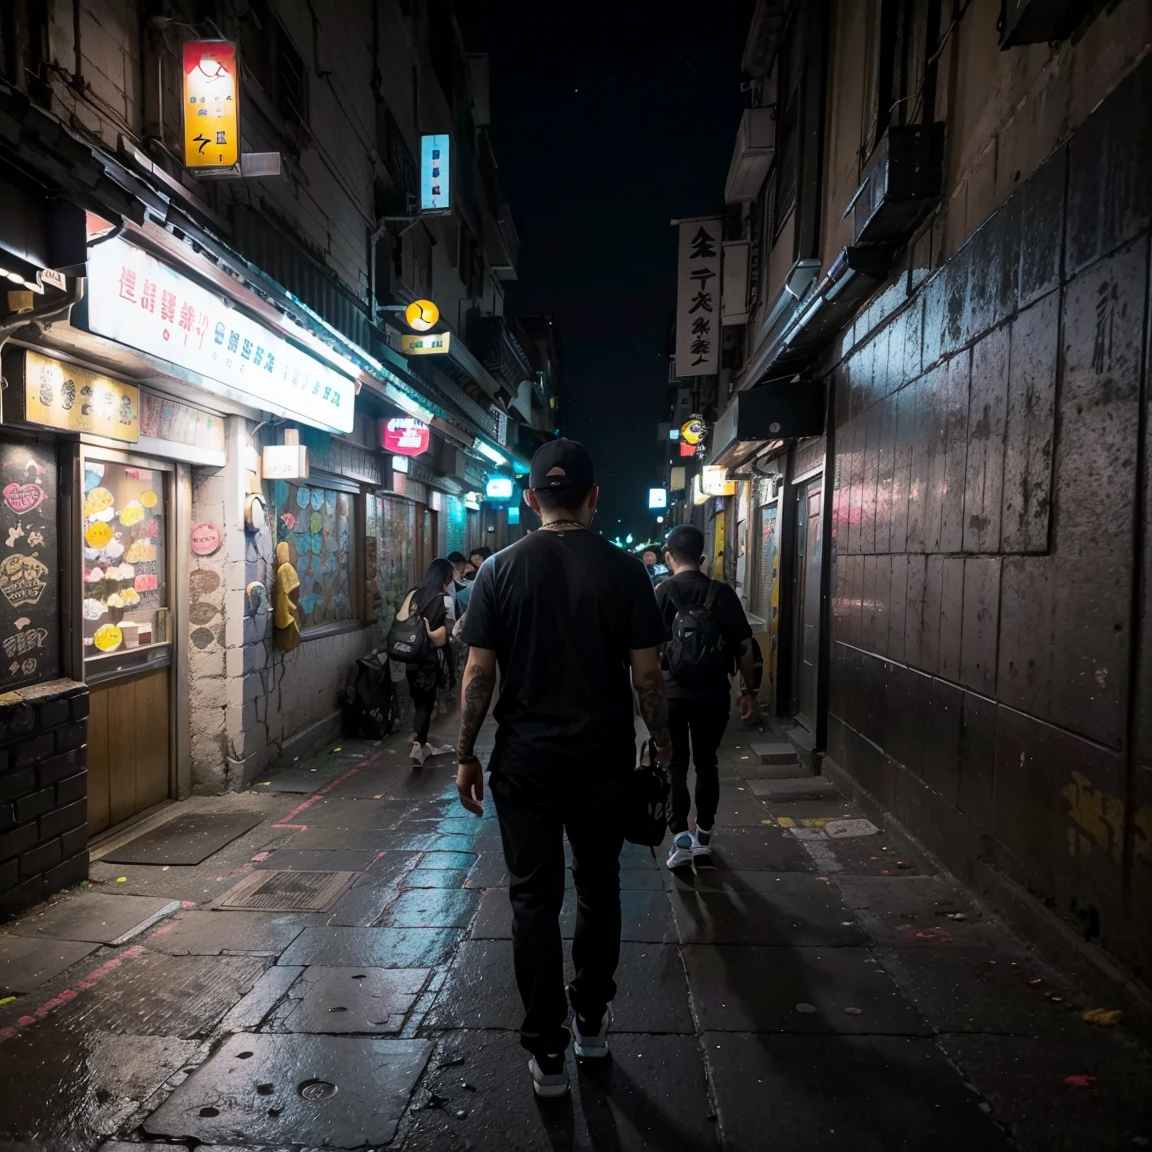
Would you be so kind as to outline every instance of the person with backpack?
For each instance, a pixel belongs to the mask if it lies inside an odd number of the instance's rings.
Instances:
[[[674,839],[666,863],[670,870],[690,864],[694,858],[710,856],[714,821],[719,800],[718,749],[729,719],[731,700],[730,677],[738,668],[742,683],[739,711],[742,720],[751,721],[757,714],[752,630],[736,594],[729,585],[709,579],[701,570],[705,562],[703,532],[691,525],[677,525],[666,539],[666,561],[672,574],[656,591],[656,598],[668,631],[663,660],[672,747],[669,771],[673,788],[669,827]],[[689,831],[689,815],[692,805],[687,780],[690,761],[696,768],[696,832]]]
[[[428,758],[453,752],[452,746],[435,747],[429,743],[429,726],[435,713],[438,688],[447,682],[443,652],[449,641],[455,618],[455,600],[451,593],[453,569],[450,560],[439,558],[432,561],[421,583],[407,595],[389,632],[387,647],[389,658],[407,666],[406,674],[415,711],[413,744],[410,755],[414,768],[421,768]]]
[[[475,753],[476,740],[495,693],[497,668],[501,677],[489,787],[495,804],[509,877],[515,978],[526,1011],[520,1030],[536,1095],[562,1097],[570,1088],[564,1053],[572,1038],[578,1057],[605,1058],[621,932],[619,857],[629,824],[637,761],[629,672],[639,693],[643,715],[661,763],[670,755],[664,685],[658,658],[664,629],[647,574],[639,560],[589,530],[598,500],[592,460],[581,443],[558,438],[543,445],[531,460],[529,502],[543,526],[481,564],[469,604],[463,639],[470,645],[463,690],[457,785],[463,808],[480,816],[484,794],[483,766]],[[572,950],[574,973],[566,999],[560,914],[565,892],[565,834],[571,851],[577,911]]]

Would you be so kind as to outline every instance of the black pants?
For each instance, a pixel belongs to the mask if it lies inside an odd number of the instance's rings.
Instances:
[[[719,798],[718,748],[729,719],[730,700],[725,697],[721,699],[669,700],[669,725],[673,749],[669,770],[672,788],[672,809],[669,821],[670,830],[674,834],[688,830],[688,818],[692,803],[687,782],[690,760],[696,771],[695,805],[697,826],[712,829]]]
[[[424,669],[409,671],[407,676],[411,697],[415,708],[414,727],[417,741],[422,745],[428,742],[430,724],[434,713],[438,691],[435,676],[430,676]]]
[[[510,879],[515,977],[525,1010],[521,1033],[521,1045],[538,1056],[562,1052],[568,1043],[563,947],[559,919],[565,891],[564,832],[572,849],[572,873],[577,896],[577,913],[572,951],[575,976],[567,990],[573,1009],[587,1020],[600,1018],[615,995],[614,973],[619,960],[621,925],[619,858],[623,842],[619,819],[619,793],[608,781],[564,776],[502,774],[497,771],[491,777],[490,790],[497,812]]]

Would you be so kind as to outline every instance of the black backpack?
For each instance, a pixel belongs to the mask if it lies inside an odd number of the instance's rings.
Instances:
[[[424,662],[428,654],[429,646],[423,611],[419,609],[415,603],[414,596],[411,596],[410,612],[408,618],[402,621],[397,617],[393,622],[388,633],[385,646],[389,659],[405,664],[419,664]]]
[[[666,582],[667,594],[676,610],[671,629],[671,637],[665,651],[665,665],[670,675],[682,685],[709,685],[727,676],[728,665],[723,632],[713,610],[722,586],[718,581],[711,581],[704,602],[686,606],[675,579]]]
[[[395,721],[395,703],[390,672],[386,660],[380,652],[374,652],[353,662],[346,677],[340,700],[343,713],[345,735],[352,738],[380,739],[392,733]]]

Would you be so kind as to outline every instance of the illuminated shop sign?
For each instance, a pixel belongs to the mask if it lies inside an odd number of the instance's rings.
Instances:
[[[450,349],[451,334],[446,332],[417,335],[401,334],[401,352],[406,355],[426,355],[447,354]]]
[[[658,509],[665,509],[667,506],[667,490],[663,488],[653,488],[649,490],[649,509],[653,510]]]
[[[402,456],[418,456],[427,451],[430,445],[430,430],[427,424],[412,417],[396,417],[381,422],[381,445],[385,451]]]
[[[446,133],[421,136],[421,167],[420,206],[422,213],[449,212],[451,208],[450,185],[450,138]]]
[[[187,41],[183,46],[183,121],[184,165],[189,168],[202,170],[234,168],[239,162],[239,91],[236,44],[225,40]]]
[[[354,381],[303,351],[276,332],[226,304],[224,300],[137,247],[117,238],[90,247],[88,255],[88,322],[90,331],[202,375],[205,389],[232,396],[256,408],[282,414],[325,430],[345,433],[353,431],[355,391]],[[309,337],[304,329],[299,329],[302,340]]]
[[[490,500],[511,500],[514,494],[514,482],[511,477],[501,476],[494,476],[488,480],[485,491],[486,498]]]

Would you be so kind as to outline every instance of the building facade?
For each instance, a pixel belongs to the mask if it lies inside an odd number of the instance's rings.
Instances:
[[[744,247],[746,323],[734,326],[735,363],[704,462],[722,467],[735,492],[721,501],[729,569],[751,613],[771,622],[772,664],[764,695],[820,766],[903,825],[943,862],[1039,933],[1078,934],[1147,980],[1152,934],[1152,641],[1149,622],[1148,282],[1152,194],[1152,9],[1137,0],[1108,5],[882,0],[793,4],[761,0],[743,57],[754,99],[741,124],[726,189],[725,239]]]
[[[0,911],[10,912],[86,875],[86,839],[190,792],[246,788],[279,757],[298,754],[339,729],[338,691],[352,662],[379,645],[400,600],[436,555],[516,538],[519,529],[482,500],[490,477],[523,475],[534,445],[551,433],[555,383],[540,377],[503,309],[504,284],[517,275],[518,241],[488,137],[488,61],[465,52],[451,3],[384,0],[319,9],[293,0],[262,0],[243,6],[99,0],[47,4],[16,0],[0,13],[0,329],[4,382],[0,448],[5,475],[0,567],[0,641]],[[278,546],[300,580],[298,648],[273,626]],[[437,305],[436,355],[412,347],[404,308],[419,298]],[[195,157],[233,146],[235,162],[204,172]]]

